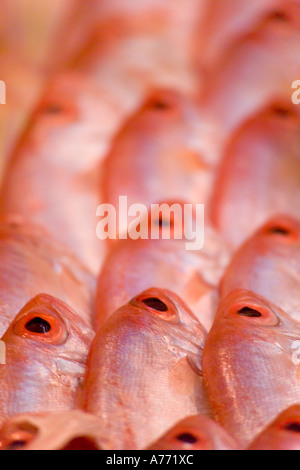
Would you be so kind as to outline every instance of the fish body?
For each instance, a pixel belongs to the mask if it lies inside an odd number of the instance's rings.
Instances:
[[[300,197],[299,183],[300,167],[300,117],[298,109],[290,102],[283,101],[273,103],[245,123],[233,136],[225,151],[223,160],[220,166],[211,203],[211,218],[214,224],[234,247],[238,246],[256,230],[269,219],[279,213],[285,213],[292,216],[297,217]]]
[[[181,450],[188,451],[211,450],[239,450],[240,448],[239,444],[232,438],[227,433],[220,425],[206,416],[196,415],[187,418],[178,423],[148,449],[150,450]]]
[[[197,139],[200,135],[199,128],[197,124],[197,113],[189,99],[173,90],[157,90],[146,101],[142,106],[125,124],[117,136],[105,160],[103,168],[103,183],[102,200],[115,206],[118,216],[119,196],[127,196],[128,208],[134,204],[143,204],[149,209],[151,204],[165,201],[178,200],[201,204],[207,202],[213,176],[212,164],[205,152],[201,153]],[[127,228],[121,225],[120,229],[123,233]]]
[[[5,224],[0,224],[0,257],[1,261],[0,282],[0,335],[4,333],[16,315],[30,299],[43,292],[58,298],[71,306],[86,322],[91,323],[93,296],[95,282],[93,277],[87,269],[73,256],[69,254],[66,248],[53,240],[43,231],[31,225]]]
[[[281,8],[276,8],[268,13],[261,20],[255,29],[248,32],[221,56],[218,66],[214,67],[206,79],[206,84],[201,95],[201,106],[219,123],[222,130],[227,137],[234,131],[246,120],[263,108],[269,103],[281,97],[287,100],[291,99],[291,85],[298,75],[299,71],[299,56],[298,52],[300,45],[300,6],[298,1],[287,1],[282,3]]]
[[[264,298],[249,291],[237,290],[230,293],[221,303],[213,326],[208,335],[205,345],[203,357],[203,367],[204,379],[209,402],[215,419],[235,438],[240,441],[243,446],[247,446],[279,413],[289,407],[298,403],[300,398],[299,361],[295,358],[300,337],[300,330],[299,323],[290,318],[287,314]]]
[[[282,413],[259,435],[255,439],[250,445],[249,450],[300,450],[300,408],[298,404],[289,408]]]
[[[156,227],[160,226],[158,239],[154,239],[149,229],[148,239],[133,239],[129,238],[117,241],[110,250],[104,262],[98,280],[96,299],[96,305],[95,324],[96,330],[119,308],[140,292],[150,288],[154,285],[162,289],[173,290],[187,303],[195,315],[207,330],[211,327],[215,313],[217,287],[229,258],[229,251],[218,235],[204,223],[197,230],[198,235],[203,228],[204,232],[204,244],[202,248],[187,249],[187,245],[191,242],[186,238],[183,226],[181,239],[175,239],[175,234],[179,224],[189,226],[191,222],[196,227],[195,217],[184,216],[184,203],[175,202],[166,204],[170,208],[178,204],[182,209],[183,219],[179,222],[175,216],[171,222],[171,231],[163,215],[155,212],[149,218],[149,224],[155,223]]]
[[[100,418],[103,424],[104,434],[109,437],[109,449],[140,449],[145,448],[178,421],[192,414],[207,412],[201,374],[201,350],[206,332],[202,326],[177,296],[170,292],[152,288],[135,297],[131,302],[117,311],[98,332],[92,346],[89,356],[85,382],[84,409]]]
[[[26,304],[13,321],[1,340],[5,344],[6,354],[5,364],[1,366],[0,373],[1,394],[0,401],[0,418],[2,422],[13,415],[30,412],[62,411],[69,410],[78,405],[85,369],[87,356],[93,337],[93,332],[87,324],[77,314],[61,301],[51,296],[44,294],[40,294]]]
[[[85,77],[69,74],[56,76],[48,85],[26,131],[7,165],[0,200],[0,214],[2,220],[22,220],[43,227],[53,238],[62,243],[96,274],[101,263],[102,245],[96,236],[96,209],[100,202],[98,194],[101,168],[101,159],[107,150],[112,134],[119,122],[118,105],[111,98],[106,96]]]
[[[257,293],[275,304],[296,320],[300,320],[299,314],[300,302],[299,292],[300,272],[300,221],[287,216],[278,216],[269,221],[244,243],[231,260],[226,270],[220,285],[220,293],[222,298],[235,289],[246,289]]]
[[[197,36],[195,37],[196,55],[199,69],[204,72],[211,71],[217,66],[219,62],[232,46],[244,37],[246,33],[252,32],[267,15],[284,8],[284,1],[280,0],[256,0],[249,2],[246,0],[219,0],[213,3],[207,2],[204,9],[204,13],[200,14],[199,27],[197,30]]]

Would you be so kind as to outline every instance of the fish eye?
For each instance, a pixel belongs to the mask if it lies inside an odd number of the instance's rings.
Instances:
[[[291,226],[287,223],[276,223],[269,225],[265,230],[266,235],[270,236],[274,236],[279,240],[281,240],[285,242],[294,242],[292,243],[299,241],[299,236],[296,230]]]
[[[283,236],[289,236],[291,233],[291,231],[287,228],[280,226],[274,226],[269,228],[269,233],[271,234]]]
[[[198,441],[197,437],[193,434],[189,432],[184,432],[186,433],[182,433],[176,436],[176,440],[177,440],[184,443],[189,444],[196,444]]]
[[[284,12],[279,10],[277,10],[273,12],[268,17],[270,21],[278,23],[285,23],[290,21],[290,19],[288,15]]]
[[[43,112],[50,115],[53,114],[53,115],[62,113],[64,111],[62,106],[61,106],[57,104],[53,103],[48,105],[43,108]]]
[[[76,121],[78,118],[78,110],[75,104],[70,100],[64,97],[60,98],[62,99],[57,98],[52,100],[48,99],[48,100],[40,104],[37,111],[38,117],[43,116],[51,125],[56,124],[67,124]]]
[[[258,318],[262,316],[262,315],[258,310],[248,307],[244,307],[237,311],[237,313],[238,315],[250,318]]]
[[[281,118],[286,119],[293,117],[294,117],[294,113],[289,108],[282,106],[278,105],[274,105],[271,109],[271,110],[273,113],[274,114]]]
[[[233,319],[238,317],[258,324],[264,326],[275,326],[279,324],[278,316],[270,309],[261,305],[257,304],[249,299],[250,300],[240,301],[233,304],[227,309],[223,312],[225,316]]]
[[[130,304],[138,307],[143,309],[147,308],[148,312],[166,321],[173,323],[179,323],[180,320],[177,309],[175,305],[167,296],[166,299],[163,293],[158,297],[157,294],[156,289],[151,289],[143,293],[131,300]]]
[[[161,99],[156,99],[152,101],[151,105],[153,109],[160,111],[165,111],[171,109],[171,105],[165,99],[165,101]]]
[[[23,440],[13,440],[15,441],[11,441],[11,442],[6,448],[6,450],[19,450],[26,446],[28,443],[27,441]]]
[[[283,428],[288,431],[295,433],[300,433],[300,422],[295,421],[291,421],[291,422],[286,423]]]
[[[33,340],[50,344],[61,344],[65,342],[68,336],[68,332],[64,321],[58,316],[50,314],[49,312],[37,311],[32,310],[20,316],[16,321],[13,328],[15,335]]]
[[[160,312],[167,312],[168,310],[168,308],[166,304],[159,299],[158,298],[150,297],[152,298],[147,298],[143,300],[142,299],[142,303],[154,310],[156,310]]]
[[[35,438],[38,433],[38,429],[34,426],[29,423],[21,423],[17,425],[15,430],[10,434],[9,438],[4,440],[2,448],[4,450],[21,450],[26,446]]]

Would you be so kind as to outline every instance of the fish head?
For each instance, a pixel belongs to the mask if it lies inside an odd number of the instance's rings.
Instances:
[[[43,94],[34,111],[20,145],[20,152],[25,143],[28,151],[51,158],[53,164],[57,160],[60,166],[75,171],[88,171],[94,169],[102,155],[107,151],[107,140],[115,130],[120,118],[119,107],[114,97],[83,75],[70,72],[58,75],[47,83]]]
[[[28,411],[39,411],[71,408],[80,393],[89,348],[93,338],[93,333],[89,326],[74,312],[65,304],[57,298],[41,293],[29,302],[25,306],[16,317],[2,338],[6,351],[6,363],[0,367],[0,381],[3,392],[0,399],[1,417]]]
[[[196,415],[186,418],[177,424],[148,449],[151,450],[181,450],[186,451],[209,450],[238,450],[240,446],[234,439],[230,437],[224,429],[220,425],[209,418],[202,415]]]
[[[213,329],[213,334],[217,333],[220,342],[215,346],[222,348],[231,337],[232,345],[244,347],[247,342],[250,347],[256,348],[260,342],[268,349],[268,344],[271,350],[277,341],[280,343],[280,350],[288,349],[290,342],[299,338],[300,330],[300,326],[282,310],[263,297],[253,292],[241,289],[236,289],[227,295],[220,303]],[[222,337],[225,339],[223,344]],[[228,342],[227,348],[230,346]]]
[[[270,9],[267,13],[262,19],[257,30],[257,33],[264,34],[289,35],[294,30],[299,32],[300,20],[300,11],[299,2],[293,0],[289,0],[281,3],[283,5],[274,5],[273,9]]]
[[[206,333],[205,329],[181,299],[175,294],[167,289],[149,288],[135,297],[128,303],[116,311],[99,330],[93,343],[90,357],[94,358],[101,357],[105,341],[107,342],[107,336],[112,337],[114,341],[118,337],[117,345],[122,349],[130,340],[130,347],[125,351],[128,356],[132,347],[132,354],[136,354],[136,349],[139,349],[139,360],[144,356],[151,362],[151,356],[156,355],[159,349],[165,358],[159,360],[167,364],[169,360],[176,362],[182,358],[187,358],[195,372],[202,375],[202,354]]]
[[[260,435],[255,438],[254,442],[250,445],[249,450],[300,450],[300,406],[295,404],[280,414]]]
[[[300,324],[294,320],[282,310],[264,298],[252,292],[238,289],[232,292],[221,301],[213,326],[208,335],[205,345],[203,357],[203,371],[210,402],[216,418],[236,439],[240,434],[240,439],[243,445],[248,445],[259,432],[282,410],[295,403],[299,400],[299,366]]]
[[[101,435],[101,424],[98,418],[87,413],[77,410],[72,411],[45,413],[28,413],[15,416],[5,422],[0,430],[0,450],[101,450],[101,443],[106,441]]]
[[[235,288],[242,288],[254,291],[272,301],[286,312],[294,317],[299,319],[299,300],[300,264],[300,224],[298,220],[286,215],[279,215],[274,217],[265,224],[251,237],[240,248],[233,257],[223,277],[221,284],[221,295],[225,296]]]
[[[201,324],[181,299],[175,294],[169,290],[156,288],[150,288],[133,298],[128,305],[133,319],[133,316],[140,326],[157,332],[160,338],[168,341],[173,348],[171,348],[177,355],[180,350],[183,354],[188,356],[190,363],[197,372],[202,373],[202,366],[201,361],[203,345],[206,337],[206,332]],[[128,317],[128,309],[125,315]]]

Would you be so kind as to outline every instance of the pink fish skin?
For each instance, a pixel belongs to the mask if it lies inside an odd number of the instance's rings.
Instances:
[[[149,447],[149,450],[182,450],[186,451],[209,450],[240,450],[241,448],[239,444],[217,423],[205,416],[199,415],[195,415],[187,418],[178,423],[156,442]]]
[[[286,1],[280,0],[254,0],[250,2],[246,0],[218,0],[215,2],[206,2],[204,14],[202,12],[199,28],[197,28],[197,39],[195,42],[196,49],[195,53],[200,71],[212,71],[213,67],[216,67],[232,46],[256,28],[259,23],[267,16],[284,8]]]
[[[16,414],[28,412],[63,411],[72,409],[76,404],[80,402],[82,382],[84,376],[87,356],[94,334],[88,325],[73,311],[66,304],[51,296],[44,294],[40,294],[29,302],[16,317],[1,340],[5,343],[6,351],[6,364],[0,366],[0,385],[2,392],[0,398],[0,422]]]
[[[283,311],[262,297],[249,291],[237,290],[230,293],[221,303],[213,326],[205,343],[203,359],[203,371],[207,394],[214,418],[235,438],[240,441],[243,446],[247,446],[281,411],[299,402],[300,398],[300,379],[299,366],[294,359],[295,351],[295,346],[300,339],[300,326]]]
[[[149,216],[149,227],[154,223],[155,227],[159,227],[159,239],[153,239],[149,230],[149,239],[126,239],[117,241],[110,250],[105,260],[98,279],[96,303],[95,327],[97,331],[113,313],[137,294],[155,285],[160,288],[176,291],[182,300],[187,303],[195,315],[207,330],[211,327],[215,314],[217,299],[217,287],[226,265],[229,261],[229,251],[218,235],[205,222],[205,239],[203,248],[190,251],[186,249],[186,245],[189,241],[184,234],[184,226],[196,225],[195,214],[188,216],[184,211],[184,202],[178,201],[165,202],[170,209],[177,203],[182,209],[183,219],[179,221],[173,216],[170,227],[162,214],[156,213]],[[181,228],[183,235],[182,239],[175,239],[174,234]],[[171,239],[166,239],[169,233]]]
[[[296,405],[289,408],[282,413],[259,435],[255,439],[251,444],[248,450],[300,450],[300,405]]]
[[[65,302],[81,316],[86,322],[91,323],[95,280],[88,270],[73,256],[69,254],[67,249],[54,240],[46,233],[30,224],[0,224],[0,259],[1,263],[0,278],[0,336],[4,333],[23,306],[39,293],[44,292]]]
[[[300,298],[299,292],[300,280],[300,221],[287,216],[277,216],[269,221],[244,243],[233,257],[225,273],[220,285],[220,293],[222,298],[235,289],[245,289],[255,292],[271,301],[299,322]]]
[[[145,204],[148,208],[152,204],[162,201],[178,200],[201,204],[206,202],[211,189],[213,174],[211,163],[206,160],[197,147],[197,140],[199,129],[197,125],[197,112],[190,99],[175,91],[166,89],[155,91],[134,115],[129,119],[116,137],[111,149],[106,158],[103,169],[103,185],[102,200],[106,203],[113,204],[118,214],[119,196],[128,196],[128,206],[138,203]],[[122,233],[127,230],[123,223],[119,225]]]
[[[104,434],[110,441],[110,449],[144,449],[180,420],[192,414],[207,413],[207,409],[201,373],[201,361],[205,330],[181,300],[173,293],[153,287],[136,297],[110,317],[104,326],[97,334],[92,346],[89,356],[85,381],[84,409],[102,419]]]
[[[67,246],[84,263],[95,273],[98,273],[103,253],[103,244],[96,238],[95,229],[97,221],[95,214],[100,201],[98,195],[99,189],[101,159],[107,151],[110,140],[119,123],[119,107],[114,98],[106,95],[95,83],[83,76],[72,74],[63,74],[54,77],[48,84],[41,99],[25,132],[7,165],[4,181],[0,196],[0,216],[2,220],[22,220],[43,227],[54,238]]]
[[[0,431],[0,450],[24,450],[28,451],[37,450],[102,450],[102,443],[105,443],[105,439],[101,434],[101,423],[97,417],[83,412],[79,410],[71,410],[71,411],[47,413],[30,413],[14,416],[4,423]]]
[[[300,168],[300,116],[297,107],[292,104],[290,98],[288,102],[277,101],[273,103],[245,123],[233,136],[225,151],[216,183],[211,205],[211,218],[213,223],[233,246],[237,247],[257,229],[270,218],[281,212],[298,218],[298,209],[300,198],[299,182]]]
[[[206,79],[207,85],[201,94],[201,105],[220,125],[224,132],[228,137],[243,121],[248,119],[269,103],[281,97],[290,101],[291,95],[291,85],[299,74],[299,56],[298,51],[300,47],[300,6],[298,0],[283,1],[280,8],[275,8],[267,13],[258,24],[256,29],[246,33],[244,37],[233,44],[226,53],[222,54],[218,66],[214,67]]]
[[[182,0],[170,0],[163,3],[159,0],[142,1],[132,1],[129,6],[120,1],[107,3],[95,0],[87,7],[83,3],[84,17],[84,22],[80,11],[80,21],[70,28],[70,37],[64,39],[67,44],[65,48],[69,57],[69,66],[96,78],[99,82],[109,84],[111,91],[123,97],[127,94],[129,101],[133,102],[142,98],[153,86],[173,86],[179,89],[190,90],[197,86],[193,72],[191,52],[196,15],[203,4],[203,0],[186,0],[185,9],[182,8]],[[65,53],[62,57],[62,66],[65,67],[68,61]]]

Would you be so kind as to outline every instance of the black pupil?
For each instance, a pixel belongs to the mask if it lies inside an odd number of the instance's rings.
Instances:
[[[18,440],[11,442],[7,448],[7,450],[16,450],[21,448],[28,444],[27,443],[27,442],[23,440]]]
[[[189,444],[195,444],[197,442],[197,438],[193,435],[189,433],[183,433],[179,435],[178,435],[176,439],[182,442]]]
[[[283,118],[287,118],[291,116],[292,114],[290,110],[279,106],[276,106],[273,108],[273,112],[279,116]]]
[[[283,12],[279,11],[277,11],[270,15],[271,20],[279,22],[285,22],[289,21],[289,19],[287,15]]]
[[[166,110],[170,108],[169,104],[168,103],[161,100],[157,100],[153,102],[153,108],[159,110]]]
[[[289,236],[291,232],[290,231],[289,229],[283,227],[277,226],[273,227],[268,231],[272,234],[280,235],[285,236]]]
[[[158,224],[159,228],[168,227],[172,228],[173,226],[173,222],[172,220],[168,221],[164,219],[161,216],[158,221]]]
[[[258,311],[249,307],[244,307],[238,311],[238,314],[245,317],[260,317],[263,315]]]
[[[300,423],[296,422],[292,422],[292,423],[287,424],[285,427],[286,430],[297,433],[300,433]]]
[[[35,333],[45,334],[49,332],[51,328],[50,324],[45,320],[39,317],[35,317],[27,323],[25,328],[29,331]]]
[[[143,303],[147,306],[153,309],[161,312],[165,312],[168,311],[168,308],[166,304],[159,299],[157,298],[148,298],[143,300]]]
[[[45,108],[45,112],[48,114],[58,114],[62,112],[62,108],[58,105],[52,104],[53,105],[49,105]]]

